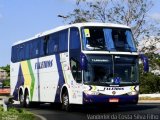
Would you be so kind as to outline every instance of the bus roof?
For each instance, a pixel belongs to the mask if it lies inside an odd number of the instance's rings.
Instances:
[[[66,29],[72,27],[79,27],[77,28],[88,26],[104,27],[108,27],[119,28],[126,28],[130,29],[130,27],[125,25],[119,24],[107,23],[103,23],[91,22],[87,22],[85,23],[78,23],[66,25],[58,27],[55,28],[44,32],[38,34],[31,38],[25,40],[21,40],[13,44],[13,46],[18,44],[22,44],[21,43],[29,41],[34,39],[48,35],[52,33],[57,32],[61,30]]]

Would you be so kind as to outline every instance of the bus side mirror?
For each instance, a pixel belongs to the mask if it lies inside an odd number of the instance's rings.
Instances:
[[[83,53],[81,53],[80,57],[81,61],[80,59],[81,69],[83,70],[87,70],[87,67],[88,61],[86,57]]]
[[[148,57],[143,54],[140,54],[140,58],[141,58],[143,64],[143,68],[144,72],[149,72],[149,66]]]

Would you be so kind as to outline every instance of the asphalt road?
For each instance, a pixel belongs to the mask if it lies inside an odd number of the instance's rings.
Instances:
[[[38,107],[34,108],[29,108],[28,110],[36,114],[40,115],[44,117],[48,120],[98,120],[102,119],[107,120],[115,120],[119,119],[124,120],[160,120],[160,104],[147,104],[129,105],[122,105],[114,108],[108,107],[102,109],[102,108],[97,106],[95,107],[86,107],[78,106],[76,107],[70,112],[63,111],[54,107],[55,106],[51,106],[48,104],[43,104]]]

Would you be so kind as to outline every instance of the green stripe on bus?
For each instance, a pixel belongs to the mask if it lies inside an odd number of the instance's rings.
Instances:
[[[34,89],[35,81],[35,79],[33,71],[30,60],[28,60],[27,63],[28,63],[28,67],[30,72],[31,80],[32,78],[31,82],[30,91],[31,97],[31,101],[32,101]]]

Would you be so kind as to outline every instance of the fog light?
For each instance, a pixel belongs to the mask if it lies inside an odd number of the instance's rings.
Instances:
[[[99,92],[95,91],[85,91],[83,92],[87,95],[99,95]]]
[[[137,91],[133,91],[133,92],[126,93],[129,95],[137,95],[139,93]]]

